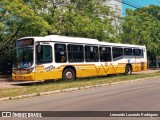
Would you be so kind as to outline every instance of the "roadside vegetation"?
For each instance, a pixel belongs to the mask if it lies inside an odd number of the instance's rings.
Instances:
[[[116,82],[126,81],[138,79],[143,79],[151,77],[160,76],[160,72],[155,72],[157,73],[142,74],[124,75],[119,75],[107,76],[92,78],[87,78],[79,79],[75,81],[64,81],[60,80],[56,81],[49,82],[51,81],[40,83],[42,84],[31,84],[24,86],[20,88],[14,88],[0,89],[0,98],[7,97],[11,97],[23,95],[35,93],[45,92],[59,90],[70,88],[78,88],[88,86],[92,86],[102,84],[108,84]]]

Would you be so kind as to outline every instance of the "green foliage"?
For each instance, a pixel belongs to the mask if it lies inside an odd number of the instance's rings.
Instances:
[[[113,27],[112,27],[110,19],[109,20],[108,16],[110,13],[109,8],[105,5],[101,4],[104,2],[101,0],[102,1],[94,0],[71,0],[71,2],[67,2],[63,0],[58,0],[51,5],[48,4],[52,1],[49,0],[48,3],[47,10],[49,11],[45,12],[42,11],[44,17],[48,22],[56,31],[53,32],[53,31],[50,33],[68,36],[77,36],[82,37],[95,38],[101,40],[110,41],[111,39],[111,35],[114,31]],[[43,6],[46,7],[46,4]]]
[[[7,69],[10,70],[12,66],[11,63],[12,65],[13,56],[10,56],[13,54],[10,54],[12,51],[10,47],[11,46],[12,46],[17,38],[23,37],[25,36],[46,35],[51,28],[47,21],[44,20],[43,17],[39,16],[29,5],[29,2],[28,4],[23,2],[23,0],[1,0],[0,3],[0,72],[5,72],[6,74]]]
[[[146,45],[148,52],[149,57],[153,59],[157,56],[160,55],[160,18],[160,7],[158,6],[153,5],[149,6],[137,9],[135,11],[131,10],[128,9],[127,11],[127,15],[126,15],[124,20],[123,29],[124,33],[122,35],[122,40],[124,43],[128,43],[142,45]]]
[[[111,41],[113,42],[118,40],[115,37],[115,30],[112,24],[113,23],[111,17],[109,17],[112,13],[109,8],[104,4],[105,0],[1,0],[0,3],[0,57],[1,55],[0,61],[3,65],[4,60],[2,57],[9,59],[10,54],[9,53],[10,46],[14,44],[16,39],[23,37],[30,36],[44,36],[50,34],[56,34],[68,36],[74,36],[81,37],[94,38],[103,41]]]
[[[113,11],[108,7],[104,4],[105,0],[43,0],[1,0],[0,3],[0,54],[4,54],[4,52],[7,57],[8,48],[14,43],[16,39],[21,37],[28,36],[44,36],[50,34],[56,34],[68,36],[75,36],[82,37],[93,38],[97,39],[101,41],[114,42],[119,42],[135,44],[146,45],[148,51],[148,55],[153,58],[157,55],[160,55],[160,12],[160,7],[152,5],[134,10],[127,10],[127,14],[123,20],[123,32],[120,36],[121,30],[121,26],[120,22],[121,18],[118,18]],[[118,19],[118,26],[112,23],[116,19]]]
[[[15,38],[24,37],[22,36],[41,35],[46,35],[48,30],[52,29],[51,28],[48,23],[48,22],[43,19],[44,18],[40,16],[31,9],[29,5],[25,3],[21,0],[1,0],[0,5],[0,11],[1,15],[0,22],[0,29],[1,37],[0,35],[1,41],[1,42],[5,43],[6,42],[7,44],[12,43],[14,39],[10,39],[14,36]],[[3,47],[2,44],[1,47]]]
[[[105,41],[114,41],[115,37],[114,38],[115,29],[113,28],[112,21],[108,16],[112,14],[109,8],[104,4],[105,0],[72,0],[68,1],[62,0],[55,0],[57,1],[49,0],[46,1],[42,0],[1,0],[0,3],[0,49],[4,48],[8,45],[13,43],[15,39],[26,36],[43,36],[49,34],[56,34],[70,36],[86,37],[90,38],[94,38]]]

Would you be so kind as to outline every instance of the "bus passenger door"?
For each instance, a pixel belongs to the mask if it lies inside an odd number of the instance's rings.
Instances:
[[[37,45],[36,47],[35,60],[35,64],[36,62],[35,67],[35,80],[43,80],[43,73],[44,69],[43,60],[43,46],[41,45]]]

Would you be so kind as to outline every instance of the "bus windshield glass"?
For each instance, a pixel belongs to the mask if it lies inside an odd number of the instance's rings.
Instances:
[[[13,66],[15,68],[27,68],[32,66],[33,62],[33,47],[21,47],[23,48],[19,48],[15,49],[15,52],[16,56],[15,54],[16,58]]]

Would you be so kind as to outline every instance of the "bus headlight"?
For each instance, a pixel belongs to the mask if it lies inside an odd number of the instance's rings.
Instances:
[[[15,74],[16,74],[16,70],[14,69],[12,69],[12,73]]]
[[[27,69],[27,74],[30,74],[33,70],[35,68],[29,68],[31,69]]]

